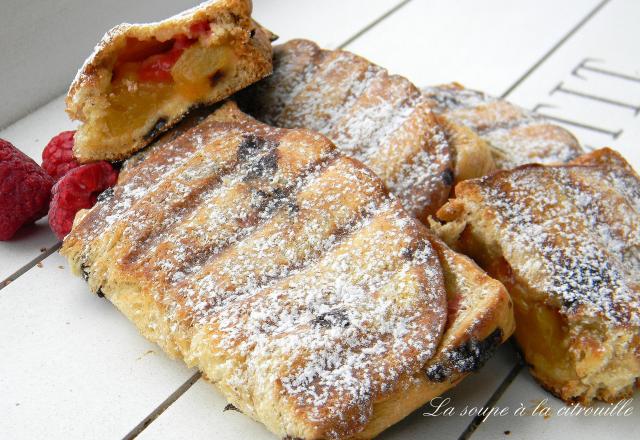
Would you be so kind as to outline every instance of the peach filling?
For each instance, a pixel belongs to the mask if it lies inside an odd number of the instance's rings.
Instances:
[[[476,260],[489,274],[503,283],[512,298],[516,323],[515,336],[518,343],[527,357],[527,362],[535,367],[537,373],[542,376],[554,381],[564,381],[573,379],[575,375],[572,371],[572,364],[568,350],[568,330],[565,318],[555,309],[533,298],[533,294],[528,292],[528,288],[517,280],[510,263],[500,256],[490,256],[483,251],[484,247],[472,232],[471,228],[467,226],[460,235],[459,244],[462,251]]]
[[[231,73],[233,51],[227,47],[210,47],[204,45],[201,37],[205,37],[210,31],[207,21],[196,23],[190,27],[189,35],[180,34],[167,41],[149,40],[128,39],[114,66],[108,97],[111,110],[105,118],[105,123],[110,133],[114,135],[150,124],[156,124],[149,118],[169,102],[173,101],[179,105],[206,98],[219,82]]]
[[[568,329],[565,320],[557,310],[541,302],[533,300],[527,293],[526,288],[517,282],[514,276],[512,268],[504,258],[498,258],[489,265],[488,272],[500,280],[510,293],[514,306],[514,313],[517,324],[515,332],[515,336],[527,358],[527,362],[535,366],[537,373],[551,380],[560,381],[574,379],[571,368],[571,360],[568,353],[567,340]]]

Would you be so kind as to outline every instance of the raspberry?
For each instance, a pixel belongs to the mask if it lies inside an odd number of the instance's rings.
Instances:
[[[74,139],[75,131],[63,131],[51,139],[44,149],[42,155],[42,167],[54,180],[58,180],[69,171],[81,165],[74,159],[72,149],[74,145]]]
[[[0,240],[4,241],[12,238],[15,233],[22,225],[36,221],[46,214],[50,199],[53,180],[39,165],[7,141],[0,139]]]
[[[96,202],[98,196],[101,192],[115,184],[117,180],[117,172],[110,163],[103,161],[79,166],[71,170],[60,179],[54,186],[52,192],[53,196],[49,211],[49,225],[58,238],[62,240],[71,230],[76,213],[80,210],[91,208]]]

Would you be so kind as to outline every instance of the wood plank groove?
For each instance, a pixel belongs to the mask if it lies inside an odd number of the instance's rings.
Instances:
[[[601,10],[611,0],[603,0],[583,18],[563,37],[536,62],[504,92],[499,96],[503,99],[506,98],[519,86],[539,67],[555,53],[562,46]]]
[[[170,360],[158,348],[141,337],[135,327],[107,301],[91,294],[82,278],[71,276],[66,259],[54,252],[0,292],[0,397],[0,439],[58,438],[111,438],[124,436],[195,373],[180,362]]]
[[[123,440],[133,440],[148,426],[156,419],[172,404],[187,391],[201,378],[202,374],[201,372],[196,372],[168,397],[124,437]]]
[[[338,44],[337,49],[343,49],[360,37],[366,33],[370,31],[377,25],[389,17],[403,7],[408,4],[411,0],[404,0],[382,15],[373,21],[339,45]]]
[[[0,290],[6,287],[11,283],[17,280],[21,276],[25,274],[30,269],[39,264],[46,258],[53,253],[58,251],[63,243],[59,242],[50,247],[23,266],[5,279],[0,282]]]

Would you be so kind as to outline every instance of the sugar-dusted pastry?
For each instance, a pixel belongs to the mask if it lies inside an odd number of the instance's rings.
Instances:
[[[507,171],[499,171],[485,178],[469,180],[456,185],[454,198],[436,214],[445,224],[432,223],[440,236],[457,249],[471,256],[493,276],[502,281],[509,291],[514,302],[516,321],[516,338],[534,375],[543,386],[564,400],[588,403],[593,399],[611,401],[630,395],[640,375],[640,178],[619,154],[609,149],[602,149],[581,157],[571,164],[558,166],[526,165]]]
[[[243,109],[257,118],[272,125],[289,128],[308,128],[319,132],[330,138],[341,151],[361,161],[377,173],[410,213],[424,220],[445,202],[453,182],[453,170],[452,153],[442,128],[431,111],[431,104],[411,82],[401,76],[391,75],[384,69],[352,53],[339,50],[322,50],[315,43],[304,40],[294,40],[274,48],[274,74],[240,94],[237,99]]]
[[[363,431],[353,437],[360,439],[372,438],[407,415],[458,384],[468,375],[480,369],[493,355],[498,347],[511,336],[514,330],[513,306],[505,287],[499,282],[489,276],[469,258],[453,251],[437,238],[431,236],[430,241],[438,256],[443,272],[448,305],[447,323],[436,353],[413,378],[412,385],[376,402],[371,419]]]
[[[109,299],[149,338],[170,354],[203,371],[233,405],[281,437],[309,439],[373,437],[479,367],[514,328],[507,291],[466,258],[446,248],[389,196],[379,178],[358,162],[339,153],[328,139],[311,131],[272,128],[245,116],[229,103],[207,117],[191,119],[124,164],[118,184],[91,209],[78,215],[72,232],[65,239],[62,250],[76,273],[84,275],[92,291]]]
[[[455,180],[484,176],[482,166],[473,166],[473,162],[478,163],[478,157],[486,159],[486,147],[482,143],[487,143],[497,169],[506,169],[529,163],[556,164],[568,162],[584,152],[573,135],[566,130],[533,113],[508,102],[477,91],[467,89],[456,83],[424,88],[422,92],[434,102],[434,111],[450,122],[457,132],[464,126],[478,138],[470,145],[475,145],[475,149],[468,146],[467,150],[470,157],[476,156],[468,165],[461,164],[463,177]],[[484,160],[480,164],[489,166],[488,161]]]
[[[217,102],[265,76],[271,72],[271,34],[251,20],[251,0],[219,0],[210,1],[160,22],[147,24],[122,24],[113,28],[106,34],[82,67],[71,85],[66,101],[68,115],[82,123],[75,136],[74,156],[82,162],[97,160],[117,160],[124,159],[143,147],[182,118],[188,110],[195,106]]]

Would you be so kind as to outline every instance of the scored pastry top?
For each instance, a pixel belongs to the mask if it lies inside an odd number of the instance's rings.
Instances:
[[[549,301],[570,318],[575,315],[582,323],[640,327],[640,180],[637,175],[618,153],[606,148],[581,157],[573,164],[562,166],[527,165],[508,171],[501,171],[482,179],[463,182],[456,187],[456,195],[473,211],[475,227],[484,228],[491,224],[500,234],[487,232],[498,241],[517,278],[525,280],[529,287],[549,295]],[[447,218],[447,212],[456,212],[455,199],[450,207],[445,207],[439,215]]]
[[[240,93],[237,97],[241,108],[260,120],[272,125],[289,128],[306,128],[325,134],[344,153],[361,161],[379,175],[388,187],[400,200],[407,211],[423,220],[445,202],[453,182],[451,149],[444,133],[431,111],[431,105],[416,86],[404,77],[389,74],[386,70],[357,55],[341,50],[322,50],[315,43],[305,40],[293,40],[274,48],[274,71],[272,75]]]
[[[446,299],[441,268],[425,227],[408,215],[393,196],[389,196],[379,178],[361,164],[338,153],[329,140],[311,131],[276,129],[249,119],[229,103],[202,121],[190,121],[184,128],[168,135],[125,165],[117,186],[90,210],[79,215],[61,250],[87,278],[92,289],[114,300],[134,287],[162,308],[166,328],[154,321],[141,330],[168,351],[183,357],[191,365],[198,365],[236,407],[266,424],[275,433],[298,431],[304,437],[342,437],[356,433],[368,423],[376,401],[408,384],[437,350],[446,321]],[[131,319],[139,325],[144,309]]]

